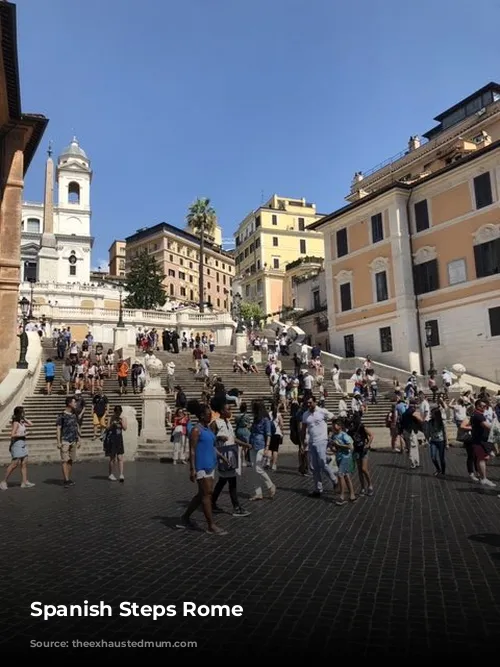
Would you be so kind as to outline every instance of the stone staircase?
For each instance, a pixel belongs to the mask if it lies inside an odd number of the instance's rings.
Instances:
[[[53,359],[56,365],[56,373],[52,395],[48,396],[44,394],[44,376],[40,377],[35,394],[26,398],[24,404],[27,418],[34,423],[29,432],[30,459],[38,461],[58,460],[58,452],[55,441],[56,433],[55,423],[57,416],[64,408],[65,395],[60,390],[62,361],[55,359],[55,352],[45,341],[44,346],[44,355]],[[259,366],[263,370],[258,374],[242,375],[232,372],[232,362],[235,352],[230,348],[219,348],[209,357],[211,364],[211,375],[215,374],[221,377],[228,391],[235,387],[243,391],[243,399],[249,404],[256,399],[271,400],[268,378],[264,372],[264,363]],[[190,350],[176,355],[160,351],[155,353],[165,365],[170,360],[176,364],[175,383],[181,385],[189,399],[201,398],[202,382],[194,376],[192,354]],[[82,430],[82,445],[79,452],[79,459],[103,457],[102,444],[99,440],[93,440],[91,397],[88,393],[83,393],[87,404]],[[126,395],[119,396],[117,382],[115,378],[104,380],[104,392],[110,401],[110,411],[116,405],[135,407],[140,430],[142,413],[142,398],[140,394],[133,394],[130,384]],[[382,381],[379,389],[381,397],[377,405],[369,406],[365,419],[367,427],[383,427],[386,414],[390,406],[390,399],[383,396],[384,392],[390,392],[391,387],[390,383]],[[141,443],[138,450],[138,458],[159,458],[160,451],[170,450],[170,442],[162,447]],[[339,394],[333,391],[333,386],[327,372],[326,383],[327,393],[326,408],[336,414],[338,409]],[[0,460],[7,459],[10,427],[6,427],[0,433]],[[283,368],[289,371],[293,370],[292,358],[284,357],[282,361]],[[174,396],[165,396],[170,409],[174,410]],[[288,435],[289,427],[288,420],[285,416],[285,435]],[[166,368],[162,373],[162,385],[166,385]],[[143,356],[138,352],[137,357]]]

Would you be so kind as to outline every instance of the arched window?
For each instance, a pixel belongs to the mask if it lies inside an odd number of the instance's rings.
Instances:
[[[80,187],[78,183],[74,182],[70,182],[68,186],[68,202],[74,204],[80,204]]]
[[[28,218],[26,222],[26,232],[33,233],[40,233],[41,229],[40,220],[37,218]]]

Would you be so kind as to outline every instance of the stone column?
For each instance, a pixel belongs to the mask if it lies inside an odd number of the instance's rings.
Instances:
[[[128,340],[128,331],[129,331],[127,327],[113,327],[113,348],[115,352],[120,352],[123,359],[127,359],[133,357],[135,354],[135,347],[129,345]]]
[[[155,355],[151,355],[146,358],[145,365],[147,377],[143,395],[142,427],[140,439],[143,443],[167,443],[167,435],[165,421],[166,409],[166,405],[165,401],[166,395],[165,389],[161,386],[161,372],[163,368],[163,364]]]
[[[134,461],[136,456],[138,445],[138,423],[136,417],[136,410],[134,407],[123,405],[123,415],[127,422],[127,430],[123,432],[124,446],[124,459],[127,461]]]
[[[25,130],[19,128],[11,131],[6,135],[3,147],[3,169],[6,179],[3,197],[0,203],[0,327],[3,333],[0,339],[0,382],[4,378],[9,369],[14,367],[17,360],[17,328],[18,306],[18,292],[20,280],[20,252],[22,205],[22,194],[24,182],[24,162]]]
[[[242,333],[235,333],[235,350],[237,355],[246,354],[247,350],[247,336],[244,332]]]

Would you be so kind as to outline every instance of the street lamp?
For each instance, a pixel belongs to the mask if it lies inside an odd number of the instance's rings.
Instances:
[[[28,320],[33,320],[33,296],[34,286],[35,280],[31,279],[30,282],[30,303],[28,316]]]
[[[244,329],[243,328],[243,324],[241,316],[241,305],[242,299],[241,294],[237,293],[233,296],[232,315],[233,319],[237,324],[236,329],[236,333],[243,333]]]
[[[123,315],[123,304],[122,297],[123,291],[123,287],[120,283],[120,285],[118,285],[119,297],[119,316],[118,320],[117,327],[122,328],[124,328]]]
[[[426,341],[425,345],[429,350],[430,362],[429,375],[433,375],[435,372],[433,357],[432,350],[432,338],[433,330],[429,321],[425,325],[425,329]]]
[[[20,300],[19,304],[22,316],[22,331],[18,336],[20,340],[20,355],[17,364],[17,369],[28,369],[28,364],[26,360],[26,356],[28,347],[28,337],[26,331],[26,327],[31,306],[30,302],[25,296]]]

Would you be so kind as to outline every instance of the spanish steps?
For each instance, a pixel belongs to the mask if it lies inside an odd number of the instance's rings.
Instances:
[[[64,408],[65,393],[61,390],[62,360],[57,360],[55,351],[47,340],[43,342],[43,359],[52,358],[56,365],[56,374],[52,394],[46,396],[43,370],[40,375],[35,393],[25,399],[23,404],[26,416],[33,424],[29,431],[30,459],[38,461],[57,460],[56,437],[56,417]],[[271,396],[268,378],[264,371],[265,363],[259,365],[259,374],[243,374],[233,372],[232,363],[234,356],[234,349],[227,347],[216,349],[214,353],[209,355],[211,376],[220,376],[227,390],[236,388],[243,392],[242,400],[249,404],[256,399],[264,399],[270,404]],[[203,386],[200,378],[195,377],[192,351],[176,354],[159,351],[154,353],[165,364],[162,373],[162,386],[166,385],[166,364],[170,361],[175,362],[175,384],[181,385],[189,400],[200,398]],[[93,440],[92,412],[91,395],[84,391],[86,406],[82,429],[82,444],[79,454],[80,459],[102,457],[102,442],[98,439]],[[119,396],[117,379],[104,379],[104,393],[109,398],[110,411],[117,405],[134,407],[140,430],[142,413],[142,395],[133,393],[129,382],[128,393]],[[364,421],[368,427],[383,427],[390,404],[390,383],[382,380],[379,387],[380,395],[378,404],[369,406]],[[329,368],[325,370],[325,387],[327,391],[326,408],[336,415],[341,394],[335,392],[330,377]],[[0,432],[0,459],[8,459],[9,426]],[[138,458],[157,458],[154,447],[139,443]],[[292,357],[281,357],[282,367],[287,371],[293,371]],[[166,401],[172,411],[174,410],[174,394],[166,395]],[[289,432],[288,420],[285,414],[285,443]],[[350,377],[351,373],[345,373],[343,379]],[[143,355],[138,350],[137,359]]]

